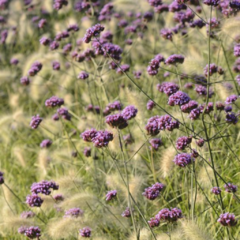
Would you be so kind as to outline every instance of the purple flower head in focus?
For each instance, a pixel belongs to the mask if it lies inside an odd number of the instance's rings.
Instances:
[[[149,100],[147,103],[147,110],[151,110],[155,107],[155,103],[153,101]]]
[[[160,221],[155,217],[153,218],[151,218],[149,222],[148,220],[148,223],[151,228],[158,227],[160,223]]]
[[[179,137],[176,142],[176,148],[179,150],[183,150],[192,142],[192,138],[191,137],[181,136],[183,137]]]
[[[169,96],[175,93],[179,90],[179,86],[177,84],[170,82],[164,82],[161,84],[157,84],[157,87],[158,91],[163,92],[168,96]]]
[[[43,202],[42,198],[37,195],[38,194],[33,193],[32,195],[28,195],[26,198],[26,203],[31,207],[41,207],[41,206]]]
[[[155,139],[151,139],[149,142],[151,146],[150,149],[158,150],[159,147],[162,146],[163,143],[162,143],[161,139],[157,138],[153,138]]]
[[[49,189],[57,190],[59,189],[59,185],[58,185],[53,181],[48,181],[44,180],[42,181],[37,183],[33,183],[31,187],[31,192],[34,194],[36,194],[40,193],[45,195],[49,195],[51,194],[51,190]]]
[[[187,103],[191,100],[187,93],[180,91],[175,92],[177,93],[172,94],[169,98],[168,103],[170,106],[179,105],[179,106],[183,105]]]
[[[234,214],[230,213],[226,212],[228,213],[221,214],[218,220],[217,221],[222,225],[228,227],[232,227],[236,225],[237,223],[237,221]]]
[[[132,105],[128,105],[130,106],[125,107],[122,111],[121,113],[123,117],[126,121],[132,119],[132,118],[136,117],[138,110],[139,109],[137,109]]]
[[[87,130],[80,135],[83,139],[83,140],[87,142],[91,142],[93,138],[97,135],[97,130],[92,128],[91,130]]]
[[[45,101],[45,106],[48,107],[53,107],[60,106],[64,104],[64,100],[61,98],[56,97],[58,96],[53,96]]]
[[[191,111],[192,110],[198,107],[198,103],[196,101],[192,100],[189,101],[189,102],[181,106],[181,111],[185,113],[190,113]]]
[[[106,123],[111,126],[111,127],[116,128],[122,129],[127,127],[128,125],[127,120],[124,119],[123,115],[118,113],[119,114],[109,115],[106,117]]]
[[[34,116],[33,116],[31,120],[30,125],[32,129],[37,129],[40,124],[41,123],[43,119],[38,115]]]
[[[157,198],[162,190],[163,190],[164,186],[162,183],[158,183],[158,182],[154,184],[150,187],[146,188],[142,194],[144,196],[148,199],[151,200],[153,200]]]
[[[40,228],[36,226],[36,227],[34,226],[33,226],[26,228],[26,229],[24,233],[24,235],[31,239],[38,238],[36,239],[40,239],[41,234],[41,230]]]
[[[102,131],[97,131],[96,135],[92,139],[92,141],[95,147],[99,148],[106,147],[108,146],[109,142],[113,140],[113,134],[107,131],[104,131],[100,130]]]
[[[193,162],[194,160],[190,154],[186,153],[179,153],[181,154],[177,154],[174,159],[174,161],[173,159],[174,163],[180,167],[185,167]]]

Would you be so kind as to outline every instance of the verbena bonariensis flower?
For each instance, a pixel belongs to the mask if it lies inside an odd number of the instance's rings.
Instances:
[[[159,123],[160,116],[153,116],[155,117],[151,117],[148,121],[147,126],[146,124],[145,128],[147,131],[147,133],[153,136],[157,135],[160,132]]]
[[[42,37],[39,41],[41,42],[39,43],[45,46],[49,45],[49,44],[51,41],[52,40],[46,37]]]
[[[33,193],[32,195],[28,195],[26,198],[26,203],[31,207],[41,207],[41,206],[43,202],[42,198],[37,195],[38,194]]]
[[[85,35],[83,39],[85,43],[89,43],[91,41],[92,37],[95,37],[99,35],[101,31],[102,32],[104,29],[104,28],[101,24],[97,24],[92,27],[88,29],[87,30]]]
[[[161,84],[157,84],[157,87],[158,91],[163,92],[168,96],[172,95],[172,94],[177,92],[179,90],[179,86],[177,84],[170,82],[164,82]]]
[[[50,50],[53,50],[51,51],[58,49],[59,47],[59,43],[56,41],[52,41],[49,46]]]
[[[134,140],[131,134],[126,134],[128,135],[124,135],[123,138],[125,145],[131,144],[135,141]]]
[[[97,130],[93,128],[91,130],[87,130],[83,132],[80,136],[82,137],[84,141],[89,142],[91,142],[93,138],[97,135]]]
[[[105,122],[112,127],[115,128],[123,129],[127,127],[128,125],[127,120],[124,119],[123,115],[118,113],[119,114],[109,115],[106,117],[106,121]]]
[[[206,25],[206,24],[203,20],[199,19],[198,19],[194,20],[194,21],[190,23],[190,27],[196,27],[200,28],[200,29]]]
[[[131,217],[131,212],[129,207],[127,207],[123,212],[121,215],[122,217],[126,217],[127,218]]]
[[[240,57],[240,44],[236,44],[234,47],[234,56],[239,57]]]
[[[148,3],[151,5],[149,6],[156,7],[160,5],[162,5],[162,0],[148,0]]]
[[[231,112],[232,110],[232,106],[231,105],[227,105],[226,107],[225,105],[224,111],[227,112]]]
[[[188,113],[192,110],[198,107],[198,103],[195,101],[194,100],[190,100],[189,102],[181,106],[181,111],[185,113]]]
[[[196,108],[192,110],[191,110],[189,114],[189,118],[192,120],[196,120],[200,117],[201,113],[201,109],[200,108]]]
[[[208,63],[204,69],[204,73],[207,78],[208,74],[208,72],[211,77],[213,74],[218,72],[218,67],[215,63],[211,63],[210,66],[211,67],[209,67]]]
[[[178,105],[180,106],[185,104],[189,102],[191,100],[187,93],[181,91],[177,91],[177,92],[171,95],[168,100],[168,104],[171,106]]]
[[[194,160],[190,154],[186,153],[179,153],[181,154],[177,154],[174,159],[174,161],[173,159],[174,163],[180,167],[185,167],[193,162]]]
[[[234,112],[230,112],[232,113],[227,113],[226,115],[226,119],[225,119],[227,123],[237,124],[236,123],[238,122],[238,118]]]
[[[130,106],[125,107],[122,111],[121,113],[123,117],[126,121],[132,119],[132,118],[136,117],[138,110],[139,109],[137,109],[132,105],[128,105]]]
[[[88,78],[89,76],[89,74],[87,72],[83,71],[78,75],[78,79],[80,79],[84,80]]]
[[[61,194],[57,194],[53,196],[53,197],[56,202],[58,202],[64,201],[64,196]]]
[[[193,21],[192,20],[195,16],[195,14],[189,9],[184,12],[179,12],[175,13],[174,18],[175,21],[182,24],[183,25],[185,25],[186,21],[187,22]]]
[[[53,107],[60,106],[64,104],[64,100],[63,99],[56,96],[52,96],[52,97],[46,100],[45,102],[45,106],[48,107]]]
[[[76,32],[79,31],[79,26],[76,24],[72,24],[68,26],[67,29],[68,32],[72,31]]]
[[[35,76],[42,68],[42,64],[39,62],[34,62],[31,66],[30,71],[29,69],[28,73],[30,76]]]
[[[237,186],[232,184],[233,183],[228,183],[224,185],[225,191],[231,193],[231,192],[235,193],[237,190]]]
[[[159,54],[155,56],[150,62],[148,67],[147,68],[148,74],[151,75],[156,75],[158,72],[159,66],[160,68],[160,63],[164,61],[164,57],[160,54]]]
[[[107,131],[98,131],[95,136],[95,137],[92,138],[92,141],[95,147],[99,148],[106,147],[108,146],[109,142],[113,140],[113,134]]]
[[[200,105],[199,108],[202,114],[203,113],[208,114],[214,110],[214,106],[213,102],[210,102],[206,105],[205,103]]]
[[[154,10],[157,14],[158,13],[168,12],[169,11],[169,7],[168,4],[162,4],[160,5],[159,5],[155,7],[154,6]]]
[[[52,141],[48,139],[46,139],[42,141],[40,145],[41,148],[47,148],[51,146],[52,145]]]
[[[147,103],[147,110],[151,110],[155,107],[155,103],[153,101],[149,100]]]
[[[19,60],[15,58],[13,58],[10,60],[10,64],[15,65],[17,65],[19,62]]]
[[[124,72],[128,72],[130,68],[131,67],[127,64],[125,64],[121,65],[121,66],[117,68],[116,72],[120,74],[122,74]]]
[[[23,234],[24,234],[27,229],[27,227],[26,226],[22,226],[18,228],[18,233]]]
[[[216,195],[219,195],[221,193],[221,189],[218,187],[213,187],[211,190],[212,193]]]
[[[42,122],[43,118],[42,118],[38,115],[34,116],[33,116],[31,120],[30,125],[32,129],[37,129],[41,122]]]
[[[240,72],[240,58],[238,58],[235,62],[233,66],[233,70],[238,73]]]
[[[84,150],[84,156],[89,157],[91,156],[91,148],[89,147],[85,147]]]
[[[162,142],[161,139],[157,138],[153,139],[152,138],[149,142],[151,146],[150,149],[158,150],[159,147],[162,146]]]
[[[210,6],[215,6],[215,7],[219,5],[220,1],[221,0],[204,0],[203,3]]]
[[[163,29],[160,31],[160,35],[165,39],[172,41],[173,32],[169,29]]]
[[[65,219],[67,217],[72,217],[76,218],[80,216],[83,216],[83,212],[84,214],[83,210],[82,210],[79,208],[72,208],[66,211],[65,212],[65,216],[64,214]]]
[[[5,30],[1,31],[1,41],[0,41],[3,45],[5,43],[8,36],[8,30]]]
[[[160,221],[155,217],[153,218],[151,218],[149,222],[148,220],[148,223],[151,228],[158,227],[160,223]]]
[[[38,27],[41,28],[42,28],[47,25],[47,20],[45,19],[41,19],[38,24]]]
[[[176,1],[173,1],[169,6],[169,12],[176,12],[187,9],[187,6],[184,4],[180,4]]]
[[[51,194],[51,190],[49,189],[57,190],[59,189],[59,185],[58,185],[53,181],[48,181],[44,180],[42,181],[37,183],[33,183],[31,187],[31,192],[36,194],[41,193],[46,195],[50,195]]]
[[[35,213],[31,211],[26,211],[22,212],[20,216],[22,216],[20,217],[24,219],[33,218],[35,215]]]
[[[106,201],[109,201],[113,199],[117,196],[117,191],[115,190],[110,190],[112,191],[108,191],[106,195]]]
[[[184,150],[192,141],[192,137],[181,136],[183,137],[179,137],[176,142],[176,148],[179,150]]]
[[[149,22],[153,19],[153,15],[155,15],[151,12],[145,12],[143,15],[143,19],[145,22]]]
[[[53,115],[52,118],[54,121],[58,121],[59,119],[59,115],[57,113]]]
[[[225,104],[221,102],[216,102],[216,109],[220,111],[224,110],[225,106]]]
[[[40,228],[36,226],[37,227],[33,226],[29,226],[31,227],[26,228],[24,234],[26,236],[31,239],[35,239],[34,238],[40,239],[41,234],[41,230]]]
[[[238,96],[236,95],[231,95],[228,97],[227,98],[225,102],[227,104],[231,104],[235,102],[238,98]]]
[[[90,238],[91,234],[91,229],[89,227],[85,227],[85,228],[79,230],[80,235],[83,237],[85,237]]]
[[[175,54],[173,55],[172,55],[166,59],[165,64],[170,65],[176,65],[177,63],[182,64],[184,61],[184,56],[176,54]]]
[[[235,226],[237,224],[237,220],[235,219],[235,215],[231,213],[227,213],[229,212],[222,214],[221,214],[218,220],[219,223],[224,226],[231,227]]]
[[[156,216],[154,217],[160,222],[161,220],[169,222],[175,222],[179,219],[183,217],[182,214],[182,213],[181,209],[175,208],[171,209],[171,210],[167,208],[163,208],[165,209],[160,210]]]
[[[199,95],[203,96],[207,96],[207,88],[204,86],[200,85],[196,85],[195,90]],[[212,89],[209,89],[209,97],[211,98],[214,92],[213,93]]]
[[[136,79],[140,79],[140,78],[142,74],[142,72],[140,71],[134,71],[133,73],[134,75],[135,80]]]
[[[4,173],[0,171],[0,185],[4,183],[4,176],[3,178]]]
[[[186,83],[184,86],[184,88],[188,89],[192,89],[193,87],[193,83],[189,82],[190,83]]]
[[[26,86],[30,84],[30,79],[27,77],[22,77],[20,80],[20,81],[22,85],[26,85]]]
[[[52,64],[53,70],[57,70],[56,71],[60,70],[60,63],[57,61],[53,61]]]
[[[67,108],[61,108],[57,109],[57,111],[58,115],[62,116],[63,119],[70,121],[71,120],[71,116],[70,113],[69,113]]]
[[[121,110],[122,108],[122,103],[121,105],[120,101],[116,101],[112,103],[109,103],[106,107],[104,111],[104,115],[107,115],[111,113],[112,111],[117,110]]]
[[[64,45],[63,50],[64,53],[66,54],[72,50],[72,44],[68,43],[69,44]]]
[[[66,0],[54,0],[53,8],[57,10],[63,9],[62,8],[63,6],[67,6],[68,5],[68,1]]]
[[[158,182],[154,184],[150,187],[146,188],[142,194],[144,196],[148,199],[151,200],[153,200],[157,198],[162,190],[163,190],[164,186],[162,183],[158,183]]]
[[[203,146],[205,142],[204,139],[200,139],[196,141],[197,145],[200,147],[202,147]]]

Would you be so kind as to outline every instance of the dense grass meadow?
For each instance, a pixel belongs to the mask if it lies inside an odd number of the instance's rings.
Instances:
[[[86,238],[96,240],[240,240],[240,195],[238,190],[240,179],[240,99],[240,1],[226,0],[14,0],[0,0],[0,217],[0,239],[9,240],[38,239],[45,240],[73,240]]]

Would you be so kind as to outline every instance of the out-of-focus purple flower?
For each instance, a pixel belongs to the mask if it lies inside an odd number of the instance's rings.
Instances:
[[[0,171],[0,185],[4,183],[4,176],[3,178],[4,173]]]
[[[35,228],[35,226],[31,226],[31,227],[26,228],[24,234],[26,236],[31,239],[37,238],[38,239],[40,238],[41,234],[41,230],[40,228],[36,226]]]
[[[194,100],[190,100],[189,102],[181,106],[181,111],[185,113],[188,113],[192,110],[198,107],[198,103],[195,101]]]
[[[122,108],[122,103],[121,105],[120,101],[116,101],[112,103],[110,103],[108,104],[104,111],[104,114],[105,116],[111,113],[112,111],[117,110],[121,110]]]
[[[160,63],[164,61],[164,57],[160,54],[159,54],[155,56],[150,62],[148,67],[147,68],[148,74],[152,76],[155,75],[157,75],[159,67],[160,67]]]
[[[68,5],[68,1],[66,0],[54,0],[53,8],[56,10],[58,10],[62,9],[63,6],[67,6]]]
[[[83,132],[80,136],[82,137],[84,141],[89,142],[91,142],[93,138],[97,135],[97,130],[92,128],[91,130],[87,130]]]
[[[237,220],[235,219],[235,215],[231,213],[227,213],[229,212],[222,214],[221,214],[218,220],[219,223],[224,226],[231,227],[235,226],[237,224]]]
[[[89,227],[85,227],[85,228],[79,230],[80,235],[83,237],[85,237],[90,238],[91,234],[91,229]]]
[[[72,217],[76,218],[80,216],[83,216],[83,212],[84,214],[83,210],[82,210],[79,208],[72,208],[66,211],[65,212],[65,216],[64,214],[65,219],[67,217]]]
[[[240,58],[238,58],[235,62],[233,66],[233,70],[238,73],[240,72]],[[237,77],[238,77],[238,76],[237,75]],[[237,79],[236,78],[236,80],[237,80]]]
[[[45,106],[48,107],[53,107],[60,106],[64,104],[64,100],[61,98],[56,97],[58,96],[53,96],[45,101]]]
[[[174,163],[180,167],[185,167],[193,162],[194,160],[190,154],[186,153],[179,153],[181,154],[177,154],[174,159],[174,161],[173,159]]]
[[[64,200],[64,196],[61,194],[57,194],[53,196],[53,197],[56,202],[60,202]]]
[[[128,72],[130,68],[131,67],[127,64],[125,64],[121,65],[121,66],[117,68],[116,72],[120,74],[122,74],[124,72]]]
[[[133,73],[134,75],[135,80],[136,79],[140,79],[140,78],[142,74],[142,72],[140,71],[134,71]]]
[[[220,111],[224,110],[225,106],[225,104],[221,102],[216,102],[216,109]]]
[[[162,29],[160,32],[160,34],[164,39],[172,41],[173,32],[169,29]]]
[[[196,149],[192,149],[191,155],[193,158],[197,158],[199,155],[199,154]]]
[[[59,119],[59,115],[57,113],[53,115],[52,118],[54,121],[58,121]]]
[[[194,20],[194,21],[190,23],[190,27],[196,27],[200,28],[200,29],[206,25],[206,24],[203,20],[199,19],[198,19]]]
[[[89,147],[85,147],[84,150],[84,156],[89,157],[91,156],[91,148]]]
[[[101,24],[97,24],[92,27],[88,29],[87,30],[85,35],[83,39],[85,43],[89,43],[91,41],[92,37],[95,37],[99,35],[101,31],[102,32],[104,29],[104,28]]]
[[[180,4],[176,1],[173,1],[169,6],[169,12],[179,12],[179,11],[187,9],[187,6],[184,4]]]
[[[216,195],[219,195],[221,193],[221,189],[218,187],[213,187],[211,190],[212,193]]]
[[[192,89],[193,87],[193,85],[190,81],[188,84],[187,82],[184,86],[184,88],[188,89]]]
[[[148,11],[149,12],[145,12],[143,15],[143,20],[146,22],[150,22],[153,18],[154,13],[153,15],[153,13]]]
[[[69,44],[64,45],[63,50],[64,54],[65,54],[69,53],[72,49],[72,44],[68,43]]]
[[[226,119],[225,119],[227,123],[237,124],[236,123],[238,122],[238,118],[234,112],[230,112],[232,113],[227,113],[226,115]]]
[[[41,42],[39,43],[45,46],[49,45],[49,44],[51,41],[52,40],[46,37],[42,37],[39,41]]]
[[[106,201],[109,201],[113,199],[117,196],[117,191],[115,190],[110,190],[112,191],[108,191],[106,195]]]
[[[48,181],[44,180],[42,181],[37,183],[33,183],[31,187],[31,192],[35,194],[41,193],[47,195],[48,195],[52,192],[51,191],[50,189],[57,190],[59,189],[59,185],[58,185],[53,181]]]
[[[72,31],[76,32],[79,31],[79,26],[76,24],[72,24],[68,26],[67,29],[68,32]]]
[[[225,191],[231,193],[231,192],[234,193],[237,191],[237,186],[232,184],[233,183],[228,183],[224,185]]]
[[[183,217],[182,214],[182,213],[181,209],[175,208],[174,208],[170,210],[167,208],[163,208],[165,209],[160,210],[156,216],[155,217],[158,221],[162,221],[161,220],[169,222],[175,222],[179,219]]]
[[[168,104],[171,106],[177,105],[181,106],[187,103],[191,100],[187,93],[181,91],[177,91],[177,92],[171,95],[168,100]]]
[[[88,78],[89,76],[89,74],[87,72],[83,71],[78,75],[78,79],[80,79],[84,80]]]
[[[165,64],[170,65],[174,65],[178,63],[181,64],[184,62],[184,56],[176,54],[175,54],[173,55],[172,55],[166,59]]]
[[[147,110],[151,110],[155,107],[155,103],[151,100],[150,99],[147,103]]]
[[[22,77],[20,80],[21,84],[26,86],[30,84],[30,79],[27,77]]]
[[[225,105],[224,111],[227,112],[231,112],[232,110],[232,106],[231,105],[227,105],[226,107]]]
[[[31,120],[30,125],[32,129],[37,129],[41,122],[42,122],[43,118],[42,118],[38,115],[34,116],[33,116]]]
[[[92,141],[95,147],[99,148],[106,147],[108,146],[109,142],[113,140],[113,134],[107,131],[97,131],[96,135],[92,138]]]
[[[148,220],[148,223],[151,228],[158,227],[160,223],[160,221],[155,217],[153,218],[151,218],[149,222]]]
[[[23,234],[24,234],[27,229],[27,227],[26,226],[22,226],[18,228],[18,233]]]
[[[151,139],[149,142],[151,146],[150,149],[158,150],[159,147],[162,146],[163,143],[162,143],[161,139],[157,138],[153,138],[155,139]]]
[[[132,105],[128,105],[130,106],[125,107],[122,111],[121,113],[123,117],[126,121],[132,119],[132,118],[136,117],[138,110],[139,109],[137,109]]]
[[[160,183],[159,184],[158,182],[154,184],[150,187],[146,188],[142,194],[144,196],[148,199],[151,200],[153,200],[157,198],[162,190],[163,190],[164,186],[164,184]]]
[[[3,45],[6,41],[8,35],[8,31],[7,30],[3,30],[2,32],[1,30],[1,42]]]
[[[58,49],[59,47],[59,43],[57,41],[53,41],[50,43],[50,47],[49,45],[50,50],[53,50],[51,51]]]
[[[60,63],[58,61],[54,61],[53,60],[52,65],[53,70],[57,70],[56,71],[60,70]]]
[[[202,147],[203,146],[205,142],[204,139],[200,139],[196,141],[197,145],[200,147]]]
[[[210,6],[215,6],[215,7],[219,5],[220,1],[221,0],[204,0],[203,3]]]
[[[131,217],[131,212],[129,207],[127,207],[126,210],[125,209],[121,215],[122,217],[126,217],[127,218]]]
[[[47,25],[47,20],[45,19],[41,19],[38,24],[38,27],[41,28],[42,28]]]
[[[35,213],[31,211],[26,211],[22,212],[20,216],[22,216],[20,217],[24,219],[33,218],[35,215]]]
[[[164,82],[161,84],[157,84],[157,87],[158,91],[163,92],[168,96],[169,96],[175,93],[179,90],[179,86],[177,84],[170,82]]]
[[[210,66],[211,67],[209,67],[208,63],[204,69],[204,73],[207,78],[208,75],[208,71],[209,73],[209,75],[212,76],[213,74],[218,72],[218,67],[215,63],[211,63]]]
[[[48,139],[46,139],[42,141],[40,145],[41,148],[47,148],[51,146],[52,145],[52,141]]]
[[[228,97],[227,98],[225,102],[227,104],[231,104],[235,102],[238,98],[238,96],[236,95],[231,95]]]
[[[67,108],[61,108],[57,109],[57,111],[58,115],[62,116],[63,119],[70,121],[71,120],[71,116],[70,113],[69,113]]]
[[[197,120],[201,114],[201,112],[200,108],[196,108],[192,110],[191,110],[189,114],[189,118],[192,120]]]
[[[12,58],[10,62],[10,64],[15,65],[17,65],[19,62],[19,60],[15,58]]]
[[[179,150],[184,150],[192,141],[192,137],[181,136],[183,137],[179,137],[176,142],[176,148]]]
[[[236,44],[234,47],[234,56],[239,57],[240,57],[240,44]]]
[[[43,202],[42,198],[37,195],[38,194],[33,193],[32,195],[28,195],[26,198],[26,203],[31,207],[41,207],[41,206]]]
[[[31,66],[30,71],[29,69],[28,73],[30,76],[35,76],[42,68],[42,64],[39,62],[34,62]]]
[[[209,102],[206,107],[206,104],[201,104],[199,107],[199,108],[201,112],[201,113],[208,114],[214,110],[214,106],[213,102]]]
[[[170,11],[169,10],[169,6],[166,4],[163,4],[159,5],[155,7],[154,6],[154,10],[155,12],[160,14],[161,13]]]
[[[123,116],[120,112],[120,114],[118,113],[119,114],[109,115],[106,117],[106,123],[111,126],[111,127],[116,128],[122,129],[127,127],[128,125],[127,121]]]
[[[151,5],[149,6],[156,7],[160,5],[162,5],[162,0],[148,0],[148,3]]]

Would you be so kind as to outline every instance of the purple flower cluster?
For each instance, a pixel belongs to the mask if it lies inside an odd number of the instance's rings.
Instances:
[[[221,193],[221,189],[218,187],[213,187],[211,190],[212,193],[216,195],[219,195]]]
[[[233,183],[228,183],[224,185],[225,191],[229,193],[233,192],[232,193],[238,192],[237,191],[237,186],[232,184]]]
[[[163,92],[168,96],[169,96],[175,93],[179,90],[179,86],[177,84],[170,82],[164,82],[161,84],[157,84],[157,87],[158,91]]]
[[[179,122],[177,121],[173,121],[171,117],[168,115],[165,115],[161,116],[157,116],[151,117],[148,121],[147,125],[145,126],[145,130],[146,128],[148,134],[153,136],[157,135],[160,131],[161,130],[165,130],[165,129],[169,131],[173,131],[174,129],[179,128]]]
[[[67,108],[59,108],[58,110],[57,108],[57,113],[60,117],[61,115],[63,119],[70,121],[71,120],[71,116],[70,113],[69,113]]]
[[[53,107],[60,106],[64,104],[64,100],[63,99],[56,96],[52,96],[52,97],[46,100],[45,102],[45,106],[48,107]]]
[[[30,79],[27,77],[22,77],[20,80],[20,82],[21,84],[26,86],[30,84]]]
[[[89,43],[91,41],[92,37],[95,37],[99,35],[101,31],[102,32],[104,29],[104,28],[101,24],[97,24],[92,27],[88,29],[87,30],[83,40],[84,40],[85,43]]]
[[[39,72],[40,72],[42,68],[42,64],[39,62],[34,62],[31,66],[30,71],[29,69],[28,73],[30,76],[34,76]]]
[[[107,105],[104,111],[104,114],[105,116],[116,110],[121,110],[122,108],[122,103],[121,105],[120,101],[116,101]]]
[[[32,218],[35,216],[35,213],[31,211],[25,211],[21,213],[21,218],[25,219]]]
[[[205,143],[204,139],[200,139],[197,141],[196,142],[199,147],[203,147],[204,143]]]
[[[106,201],[109,201],[113,199],[117,196],[117,191],[115,190],[110,190],[112,191],[108,191],[106,195]]]
[[[163,143],[162,143],[161,139],[157,138],[153,138],[155,139],[151,139],[149,142],[151,146],[150,149],[158,150],[159,147],[162,146]]]
[[[79,232],[82,237],[86,237],[89,238],[91,237],[91,229],[89,227],[85,227],[85,228],[79,230]]]
[[[37,129],[40,124],[41,123],[43,119],[38,115],[34,116],[33,116],[31,120],[30,125],[32,129]]]
[[[83,71],[80,73],[79,72],[78,79],[86,80],[84,79],[86,79],[90,76],[89,75],[87,72]]]
[[[41,207],[41,206],[43,202],[42,198],[37,195],[38,194],[33,193],[32,195],[28,195],[26,198],[26,203],[31,207]]]
[[[89,157],[91,156],[91,148],[89,147],[85,147],[84,150],[84,156]]]
[[[114,128],[116,128],[123,129],[127,127],[128,125],[127,121],[126,121],[121,113],[117,113],[119,114],[109,115],[106,117],[106,123],[110,126]]]
[[[73,209],[68,209],[70,210],[65,211],[65,216],[64,214],[65,219],[67,217],[72,217],[76,218],[83,215],[84,211],[79,208],[71,208]]]
[[[176,142],[176,148],[179,150],[184,150],[192,141],[192,137],[181,136],[183,137],[179,137]]]
[[[127,207],[123,212],[121,215],[122,217],[126,217],[127,218],[131,217],[131,212],[129,207]]]
[[[177,92],[171,95],[168,100],[168,104],[171,106],[173,106],[177,105],[181,106],[187,103],[191,100],[187,93],[181,91],[177,91]]]
[[[198,107],[198,103],[196,101],[192,100],[189,101],[189,102],[181,106],[181,111],[185,113],[190,113],[191,111],[192,110]]]
[[[165,39],[172,41],[173,32],[169,29],[163,29],[160,31],[160,35]]]
[[[51,191],[50,189],[57,190],[59,189],[59,185],[58,185],[53,181],[48,181],[44,180],[42,181],[37,183],[33,183],[31,187],[31,192],[36,194],[41,193],[46,195],[50,195]]]
[[[203,3],[210,6],[215,6],[215,7],[219,5],[220,1],[221,0],[204,0]]]
[[[185,167],[190,164],[194,161],[195,161],[193,157],[192,158],[191,154],[185,153],[179,153],[181,154],[177,154],[174,159],[174,161],[173,159],[174,163],[180,167]]]
[[[231,227],[235,226],[237,224],[237,220],[235,219],[235,215],[231,213],[227,213],[229,212],[222,214],[221,214],[218,220],[219,223],[224,226]]]
[[[235,113],[231,112],[232,113],[227,113],[226,115],[226,119],[225,119],[227,123],[232,124],[230,123],[235,124],[238,122],[238,118]]]
[[[123,117],[126,121],[132,119],[132,118],[136,117],[138,110],[139,109],[137,109],[132,105],[128,105],[130,106],[125,107],[122,111],[121,113]]]
[[[185,58],[183,57],[185,56],[175,54],[173,55],[172,55],[166,59],[165,64],[170,65],[176,65],[177,63],[181,64],[183,63]]]
[[[208,72],[211,77],[213,74],[218,72],[218,66],[214,63],[210,64],[210,68],[209,66],[208,63],[204,69],[204,73],[207,78],[208,74]]]
[[[159,184],[158,182],[154,184],[150,187],[146,188],[142,194],[144,196],[148,199],[151,200],[153,200],[157,198],[162,190],[163,190],[164,186],[164,184],[160,183]]]
[[[52,65],[53,70],[57,70],[56,71],[60,70],[60,63],[58,61],[54,61],[53,60]]]
[[[38,227],[33,226],[29,227],[25,227],[23,226],[19,228],[18,231],[20,234],[24,234],[26,236],[31,239],[38,238],[36,239],[40,239],[41,233],[41,229]]]
[[[4,183],[4,176],[3,178],[4,173],[0,171],[0,185]]]
[[[160,67],[160,63],[163,62],[164,62],[164,57],[160,54],[159,54],[155,56],[154,59],[151,60],[148,67],[147,68],[148,74],[152,76],[155,75],[157,75],[159,67]]]
[[[66,0],[54,0],[53,8],[57,10],[60,10],[63,6],[67,6],[68,5],[68,1]]]
[[[147,110],[151,110],[155,107],[155,103],[153,101],[149,100],[147,103]]]
[[[41,148],[47,148],[51,146],[52,145],[52,141],[48,139],[46,139],[42,141],[40,145]]]
[[[238,96],[236,95],[231,95],[228,97],[227,98],[225,102],[227,104],[231,104],[235,102],[238,98]]]

